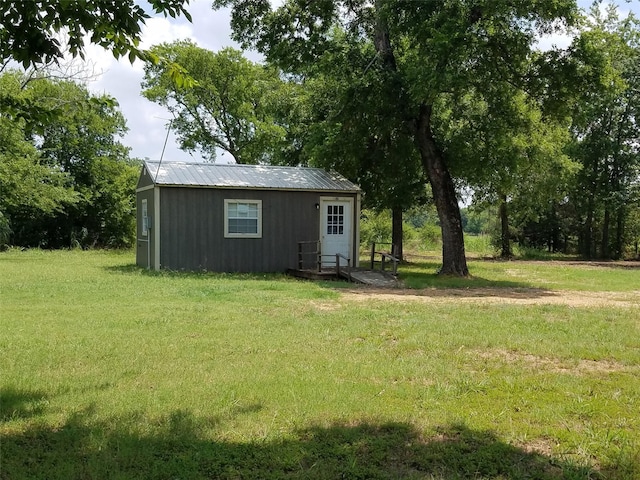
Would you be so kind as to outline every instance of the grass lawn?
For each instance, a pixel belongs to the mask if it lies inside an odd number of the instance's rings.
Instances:
[[[582,265],[571,262],[470,262],[473,280],[440,279],[435,276],[436,263],[424,262],[401,267],[401,276],[419,300],[392,290],[388,296],[336,283],[312,283],[280,276],[159,273],[137,269],[132,252],[11,251],[0,254],[0,479],[232,479],[247,478],[327,479],[342,478],[473,479],[640,479],[640,270],[603,265]],[[618,296],[625,302],[590,305],[546,303],[545,298],[565,292]],[[491,290],[493,299],[426,294],[445,288]],[[505,300],[515,290],[537,300],[526,304]]]

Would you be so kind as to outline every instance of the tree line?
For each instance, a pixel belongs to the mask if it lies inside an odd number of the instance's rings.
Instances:
[[[596,2],[589,12],[581,11],[574,0],[467,2],[417,2],[398,0],[287,1],[274,9],[268,0],[215,0],[214,8],[230,7],[234,40],[263,54],[265,62],[252,63],[236,50],[207,51],[188,41],[161,44],[141,54],[132,40],[130,55],[146,60],[142,95],[170,109],[181,147],[212,161],[220,150],[230,153],[237,162],[319,166],[336,169],[363,187],[366,207],[393,212],[393,242],[402,245],[403,215],[416,206],[433,204],[442,236],[443,260],[441,274],[468,275],[458,194],[464,188],[472,193],[473,207],[494,206],[499,214],[499,242],[502,256],[511,256],[511,241],[555,251],[578,252],[586,258],[620,258],[640,238],[640,127],[637,122],[640,105],[640,39],[637,19],[632,15],[621,17],[615,7]],[[25,125],[22,135],[37,152],[38,166],[48,168],[46,186],[70,206],[86,198],[98,203],[89,186],[82,195],[64,188],[81,167],[54,154],[53,135],[46,144],[43,130],[32,133],[27,113],[18,119]],[[539,49],[541,36],[573,31],[570,47]],[[154,1],[158,10],[172,15],[184,13],[188,1]],[[0,212],[14,224],[20,216],[17,206],[0,197]],[[99,158],[127,158],[113,141],[110,154]],[[108,112],[109,102],[92,99],[89,104]],[[113,134],[121,127],[113,110]],[[2,100],[4,112],[17,102]],[[38,62],[36,52],[22,62]],[[106,217],[97,222],[105,229]],[[89,7],[105,1],[91,0]],[[5,114],[0,119],[15,121]]]
[[[103,95],[92,95],[83,85],[72,80],[52,78],[43,71],[23,72],[7,68],[0,76],[0,86],[3,108],[0,114],[0,244],[45,248],[78,247],[125,247],[133,245],[135,225],[135,183],[139,170],[138,163],[129,159],[129,149],[116,140],[126,131],[125,120],[113,99]]]

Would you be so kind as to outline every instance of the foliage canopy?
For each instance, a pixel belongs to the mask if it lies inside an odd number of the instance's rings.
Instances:
[[[57,111],[61,113],[46,119],[40,118],[35,125],[20,117],[0,116],[0,211],[4,225],[2,242],[25,246],[61,247],[70,246],[132,246],[135,226],[134,207],[134,191],[138,168],[129,160],[128,151],[116,138],[126,131],[125,121],[113,100],[107,97],[91,95],[86,88],[73,82],[38,78],[25,84],[22,73],[11,71],[0,76],[0,80],[4,93],[19,101],[26,99],[33,105],[45,111]]]
[[[200,150],[206,158],[214,159],[218,149],[228,152],[239,164],[276,163],[285,135],[285,129],[278,124],[274,116],[284,85],[275,69],[265,67],[247,60],[239,51],[227,48],[215,53],[199,47],[187,40],[152,47],[151,53],[168,60],[170,64],[179,64],[197,84],[187,88],[175,82],[166,64],[146,62],[144,80],[142,85],[144,97],[167,108],[174,117],[172,125],[179,137],[182,149],[189,151]]]
[[[144,52],[139,49],[141,27],[149,16],[134,0],[57,0],[22,1],[0,0],[0,15],[3,20],[0,26],[0,61],[4,62],[10,58],[20,63],[26,68],[38,64],[44,64],[61,59],[67,51],[72,55],[84,58],[85,41],[99,45],[112,51],[116,58],[127,55],[132,62],[136,58],[145,58]],[[156,13],[163,13],[172,17],[183,15],[190,20],[191,18],[185,7],[189,0],[147,0]],[[67,35],[65,40],[59,36],[63,31]]]
[[[370,120],[371,131],[349,132],[349,124],[340,117],[342,105],[327,108],[326,117],[335,119],[337,131],[348,138],[383,138],[391,129],[409,138],[431,187],[443,235],[443,265],[441,273],[467,276],[461,220],[454,181],[450,171],[453,159],[445,149],[437,127],[442,95],[453,95],[454,101],[473,90],[481,94],[502,94],[495,85],[509,84],[522,91],[537,84],[541,65],[547,65],[546,58],[540,57],[537,64],[530,61],[533,47],[539,33],[550,33],[577,21],[577,7],[573,0],[497,1],[478,5],[465,2],[416,2],[397,0],[371,2],[363,0],[306,2],[302,0],[289,0],[274,10],[268,0],[215,0],[214,7],[231,6],[234,38],[245,46],[256,48],[284,71],[306,80],[322,76],[337,79],[344,77],[360,81],[378,94],[363,98],[362,102],[347,110],[350,115]],[[377,120],[375,113],[381,105],[387,117]],[[342,55],[348,56],[348,62],[332,61]]]

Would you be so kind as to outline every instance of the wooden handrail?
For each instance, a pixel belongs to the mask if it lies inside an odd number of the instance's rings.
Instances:
[[[351,271],[351,262],[350,258],[349,258],[344,255],[340,253],[336,253],[335,255],[336,259],[336,272],[337,276],[340,276],[340,258],[342,258],[346,260],[347,264],[347,275],[349,282],[352,282]]]
[[[298,270],[304,270],[304,257],[312,255],[316,256],[317,271],[320,272],[322,271],[323,258],[335,258],[336,273],[339,277],[341,269],[341,259],[346,260],[346,271],[349,281],[352,281],[351,273],[352,267],[350,258],[340,253],[328,255],[323,255],[321,251],[321,241],[299,241],[298,244]],[[304,245],[316,245],[316,251],[304,251]],[[333,262],[326,260],[327,263],[331,264]]]
[[[392,255],[385,253],[381,252],[382,261],[381,262],[381,270],[385,272],[385,260],[389,260],[391,261],[393,265],[392,270],[392,274],[395,276],[397,273],[397,265],[399,261],[400,260],[396,257]]]
[[[373,241],[371,251],[371,260],[370,258],[371,269],[374,270],[375,266],[375,256],[380,254],[381,258],[381,270],[385,272],[385,267],[386,261],[391,261],[393,266],[392,269],[392,273],[394,276],[397,275],[397,266],[400,260],[395,254],[395,245],[392,243],[379,243],[379,245],[391,245],[391,253],[384,251],[377,251],[375,242]]]

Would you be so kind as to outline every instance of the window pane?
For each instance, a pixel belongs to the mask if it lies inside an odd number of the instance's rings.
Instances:
[[[326,218],[327,226],[327,235],[340,235],[344,234],[344,212],[345,210],[344,205],[327,205],[327,214]]]
[[[246,217],[248,213],[248,205],[243,203],[238,203],[237,206],[238,216],[241,217]]]
[[[258,234],[258,224],[257,219],[242,219],[229,219],[229,233],[236,234]]]
[[[248,208],[247,215],[249,218],[253,218],[257,219],[258,217],[258,208],[257,204],[247,204]]]
[[[147,200],[143,198],[142,203],[142,235],[147,237],[148,233],[148,209]]]

